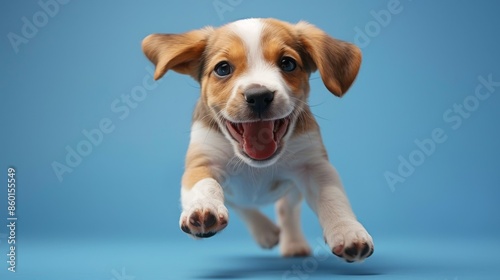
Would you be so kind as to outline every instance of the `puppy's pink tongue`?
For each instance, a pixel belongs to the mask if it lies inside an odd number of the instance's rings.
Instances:
[[[243,148],[246,154],[252,158],[258,160],[262,160],[266,159],[270,157],[276,152],[277,148],[277,143],[274,138],[274,121],[257,121],[259,122],[243,123]]]

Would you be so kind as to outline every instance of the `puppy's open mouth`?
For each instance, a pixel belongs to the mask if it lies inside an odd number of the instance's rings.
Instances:
[[[278,150],[281,146],[282,139],[286,133],[289,125],[290,120],[289,116],[281,119],[250,122],[236,123],[226,120],[226,127],[231,135],[240,145],[245,154],[252,159],[257,160],[265,160],[271,158]]]

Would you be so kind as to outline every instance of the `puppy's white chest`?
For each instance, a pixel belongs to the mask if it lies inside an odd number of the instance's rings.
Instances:
[[[261,168],[257,169],[246,166],[240,169],[235,171],[227,176],[225,181],[222,184],[226,200],[231,203],[245,207],[260,206],[272,203],[276,201],[286,193],[293,185],[293,183],[288,176],[290,171],[270,168]]]

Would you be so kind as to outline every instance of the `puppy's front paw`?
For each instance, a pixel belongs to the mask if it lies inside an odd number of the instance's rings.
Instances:
[[[372,238],[360,223],[356,221],[344,221],[336,224],[331,228],[331,232],[325,233],[325,240],[329,245],[335,255],[342,258],[348,262],[353,262],[362,261],[373,254],[374,250],[374,247]]]
[[[224,229],[228,223],[228,212],[226,207],[222,204],[217,206],[215,205],[202,202],[193,203],[194,206],[189,209],[182,212],[180,220],[180,227],[182,231],[197,238],[207,238],[212,236]]]

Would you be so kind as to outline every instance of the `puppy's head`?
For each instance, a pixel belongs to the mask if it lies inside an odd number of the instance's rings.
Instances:
[[[151,34],[143,40],[143,50],[146,55],[156,66],[154,79],[159,79],[170,69],[183,74],[188,74],[201,84],[201,101],[208,116],[200,117],[214,119],[220,130],[233,145],[236,155],[250,165],[256,167],[268,166],[276,162],[283,151],[288,140],[293,135],[297,122],[307,122],[308,118],[301,117],[304,112],[309,92],[309,75],[318,69],[326,88],[338,97],[342,96],[348,89],[357,75],[361,61],[361,54],[358,48],[351,44],[332,38],[319,29],[305,22],[300,22],[295,25],[272,19],[246,19],[231,23],[216,29],[210,27],[181,34]]]

